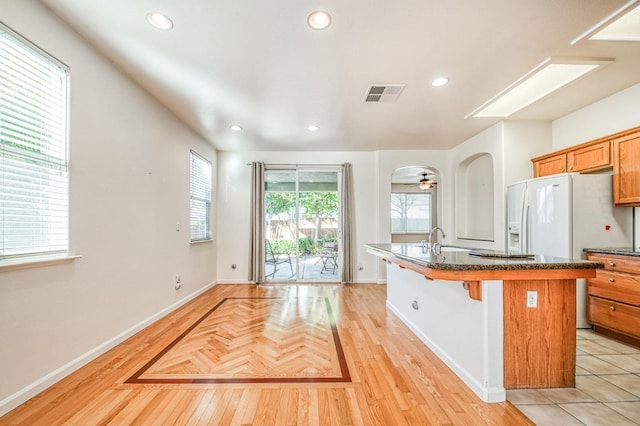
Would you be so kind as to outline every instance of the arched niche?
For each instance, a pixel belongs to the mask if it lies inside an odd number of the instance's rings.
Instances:
[[[456,171],[456,180],[455,203],[457,238],[467,240],[494,241],[494,165],[492,156],[488,153],[479,153],[466,159],[459,164]]]
[[[391,241],[395,243],[412,243],[427,239],[431,228],[437,225],[437,188],[440,175],[438,171],[431,167],[415,165],[397,168],[391,175],[391,201],[390,205],[391,227]],[[421,189],[420,180],[426,181]]]

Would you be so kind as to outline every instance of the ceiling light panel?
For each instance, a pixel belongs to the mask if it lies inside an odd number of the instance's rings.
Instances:
[[[640,6],[639,6],[610,24],[589,38],[592,40],[617,41],[640,41]]]
[[[529,73],[491,100],[467,116],[480,117],[507,117],[577,79],[604,64],[611,62],[611,60],[602,60],[592,61],[576,60],[564,63],[560,62],[553,62],[549,59]]]

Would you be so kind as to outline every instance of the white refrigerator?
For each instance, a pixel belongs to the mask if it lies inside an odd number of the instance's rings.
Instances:
[[[533,179],[516,183],[507,187],[507,248],[510,253],[526,253],[572,259],[585,259],[583,248],[632,247],[632,209],[625,207],[614,207],[612,195],[612,174],[585,174],[569,173]],[[585,279],[577,279],[577,328],[588,328],[587,313],[587,288]]]

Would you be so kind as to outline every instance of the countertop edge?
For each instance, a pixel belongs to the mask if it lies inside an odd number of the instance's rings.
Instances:
[[[613,255],[619,255],[633,257],[640,257],[640,249],[635,249],[630,247],[628,248],[587,248],[583,249],[583,252],[588,253],[608,254]]]
[[[494,259],[493,264],[479,263],[445,263],[437,261],[433,262],[389,251],[371,244],[364,244],[368,251],[373,254],[379,254],[390,258],[394,258],[412,263],[418,266],[430,269],[452,271],[505,271],[548,270],[590,269],[604,268],[604,264],[600,262],[579,260],[581,261],[557,262],[549,263],[538,261],[529,261],[502,259]]]

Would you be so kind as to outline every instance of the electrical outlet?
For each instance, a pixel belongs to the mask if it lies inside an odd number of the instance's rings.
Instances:
[[[536,308],[537,306],[537,291],[527,291],[527,308]]]
[[[358,264],[358,268],[356,268],[360,271],[362,271],[364,268],[362,264]]]

